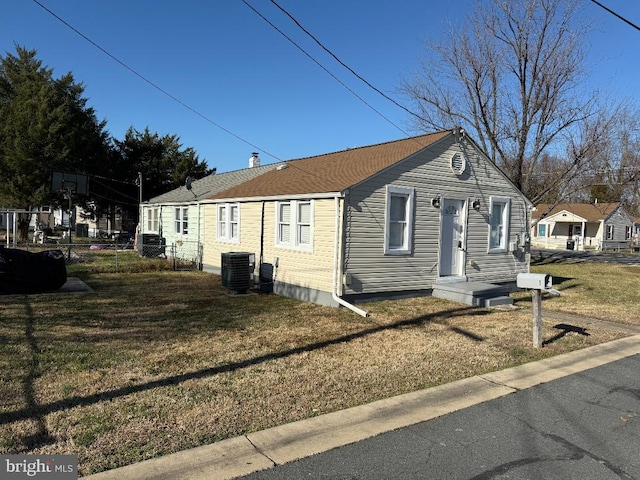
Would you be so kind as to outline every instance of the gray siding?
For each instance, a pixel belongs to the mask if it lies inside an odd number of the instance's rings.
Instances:
[[[440,209],[431,206],[431,199],[436,195],[468,201],[467,234],[465,273],[470,281],[504,282],[515,281],[517,273],[529,271],[529,256],[522,253],[488,253],[490,196],[502,196],[511,198],[509,237],[513,242],[519,236],[521,245],[528,228],[528,207],[523,197],[503,175],[470,144],[463,143],[467,161],[465,173],[459,177],[452,172],[449,165],[450,157],[461,148],[448,137],[441,141],[355,187],[348,193],[345,223],[344,273],[350,274],[351,285],[344,288],[345,295],[431,289],[438,277],[440,225]],[[413,237],[413,254],[398,256],[384,254],[385,202],[387,185],[415,188],[415,213]],[[479,212],[471,209],[471,201],[480,198],[481,206]]]
[[[621,242],[627,241],[630,239],[626,237],[626,227],[633,228],[633,221],[625,211],[620,207],[616,209],[616,210],[604,223],[605,227],[602,232],[602,240],[607,242],[606,231],[606,225],[613,225],[614,228],[612,241]]]

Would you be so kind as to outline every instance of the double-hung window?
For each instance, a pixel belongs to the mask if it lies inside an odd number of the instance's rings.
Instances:
[[[278,246],[302,250],[312,250],[313,228],[313,203],[309,200],[292,200],[276,203],[276,243]]]
[[[159,232],[159,208],[151,208],[147,210],[147,232]]]
[[[490,214],[489,237],[489,252],[495,253],[502,252],[506,252],[508,248],[509,225],[510,215],[510,199],[505,197],[491,197],[490,202]]]
[[[546,237],[547,229],[547,224],[543,223],[538,223],[537,226],[537,236],[540,237]]]
[[[625,231],[625,240],[630,240],[632,236],[632,227],[630,226],[626,226]]]
[[[613,240],[614,238],[614,225],[610,224],[607,224],[606,227],[606,240]]]
[[[394,255],[403,255],[412,253],[414,194],[413,188],[400,187],[389,185],[386,190],[384,253]]]
[[[176,207],[175,210],[175,233],[181,235],[188,235],[188,207]]]
[[[217,240],[236,243],[239,243],[240,219],[240,215],[239,204],[235,203],[226,203],[217,205]]]

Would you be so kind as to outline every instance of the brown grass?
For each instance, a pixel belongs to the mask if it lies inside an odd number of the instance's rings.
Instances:
[[[81,474],[85,475],[261,429],[494,370],[619,338],[622,334],[594,328],[585,336],[573,333],[560,337],[540,350],[531,347],[531,314],[523,311],[488,311],[427,297],[367,304],[371,317],[364,319],[345,309],[333,309],[270,295],[229,296],[221,289],[219,277],[197,272],[157,272],[120,275],[95,273],[86,279],[96,293],[64,295],[5,296],[0,322],[0,453],[78,453]],[[545,339],[552,339],[559,331],[545,321]]]

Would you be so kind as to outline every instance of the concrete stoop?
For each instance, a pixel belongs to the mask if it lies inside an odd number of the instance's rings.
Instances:
[[[512,305],[515,302],[508,295],[511,289],[507,286],[478,282],[453,282],[451,283],[443,283],[434,285],[432,295],[435,297],[462,303],[473,306],[486,307],[492,307]]]

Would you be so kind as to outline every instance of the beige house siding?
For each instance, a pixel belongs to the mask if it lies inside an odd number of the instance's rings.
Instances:
[[[240,243],[219,242],[216,237],[217,221],[217,211],[216,204],[203,204],[203,214],[205,234],[204,243],[204,265],[210,270],[219,271],[221,264],[221,254],[225,252],[249,252],[256,254],[256,276],[258,272],[261,247],[261,225],[264,225],[262,248],[263,262],[274,263],[277,257],[276,282],[281,285],[286,285],[293,289],[301,288],[309,291],[306,299],[315,301],[313,290],[330,294],[332,290],[333,267],[334,261],[335,203],[334,199],[313,199],[313,230],[311,251],[303,251],[276,245],[276,201],[253,201],[240,203]],[[264,222],[261,220],[264,207]]]
[[[510,212],[509,239],[522,245],[528,229],[528,207],[521,193],[481,154],[468,143],[464,150],[468,160],[465,172],[459,178],[450,170],[450,157],[461,149],[451,138],[447,137],[415,155],[351,189],[348,199],[346,226],[345,271],[351,277],[351,285],[345,288],[345,294],[361,294],[410,290],[429,290],[437,280],[439,273],[439,250],[441,210],[430,205],[432,198],[438,196],[466,201],[467,214],[465,274],[470,281],[501,282],[514,281],[518,273],[528,271],[529,259],[522,249],[515,253],[488,253],[490,200],[492,196],[511,198]],[[415,194],[415,215],[413,233],[413,252],[409,255],[384,255],[386,185],[414,188]],[[480,199],[480,211],[470,208],[474,199]]]

